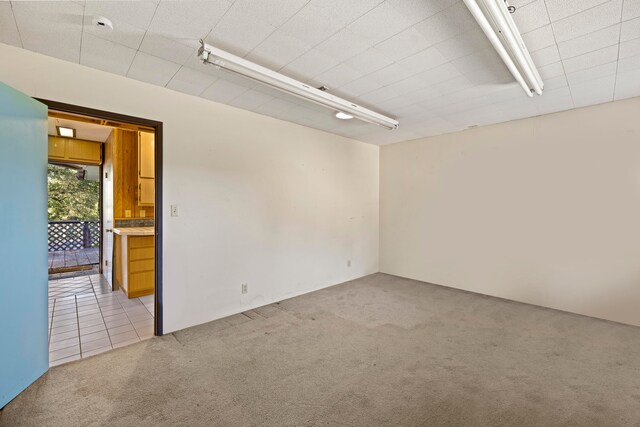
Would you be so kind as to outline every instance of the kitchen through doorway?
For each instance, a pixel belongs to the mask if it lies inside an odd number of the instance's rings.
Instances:
[[[53,366],[88,357],[162,334],[161,262],[160,205],[162,123],[43,100],[49,107],[48,157],[49,221],[48,229],[49,271],[49,364]]]

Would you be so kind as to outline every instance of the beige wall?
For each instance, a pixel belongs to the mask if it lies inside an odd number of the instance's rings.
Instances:
[[[378,147],[256,114],[5,45],[0,44],[0,80],[32,96],[162,121],[164,134],[164,313],[165,331],[169,332],[372,273],[378,270],[379,151]],[[179,205],[179,217],[169,217],[170,204]],[[241,283],[248,283],[248,294],[241,295]]]
[[[481,293],[640,326],[640,97],[612,103],[382,147],[381,154],[380,264],[383,272]]]

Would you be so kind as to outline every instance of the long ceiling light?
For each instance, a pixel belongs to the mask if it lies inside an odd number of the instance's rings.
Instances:
[[[249,61],[205,43],[201,40],[202,45],[197,54],[205,64],[211,64],[215,66],[251,79],[279,90],[326,107],[335,111],[345,113],[361,120],[381,126],[390,130],[397,129],[400,123],[396,120],[321,90]]]
[[[528,96],[532,97],[534,93],[541,95],[544,88],[544,84],[536,68],[517,28],[511,16],[511,12],[515,9],[507,4],[507,0],[464,0],[464,2],[505,64]]]

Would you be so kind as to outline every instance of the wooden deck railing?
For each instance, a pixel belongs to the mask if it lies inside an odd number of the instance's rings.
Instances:
[[[75,250],[85,248],[95,248],[99,247],[100,241],[100,228],[99,221],[95,220],[70,220],[66,221],[49,221],[48,226],[48,248],[49,252],[69,250]]]

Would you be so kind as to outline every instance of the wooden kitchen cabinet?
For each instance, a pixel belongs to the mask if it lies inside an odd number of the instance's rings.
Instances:
[[[97,142],[53,136],[48,136],[48,159],[54,161],[62,161],[72,163],[85,164],[100,165],[102,160],[101,149],[101,144]]]
[[[154,134],[149,132],[139,132],[138,162],[139,164],[139,178],[155,178],[154,171]]]
[[[140,178],[139,183],[139,206],[150,206],[154,205],[155,201],[155,180],[147,178]]]
[[[115,270],[114,275],[117,283],[124,291],[129,298],[134,298],[146,295],[150,295],[154,293],[155,274],[155,236],[121,235],[121,230],[114,230],[115,234]]]
[[[113,196],[114,204],[114,218],[118,219],[135,218],[152,218],[154,214],[154,193],[149,191],[149,186],[145,185],[142,189],[142,183],[154,182],[153,178],[140,179],[139,144],[139,132],[121,129],[114,129],[112,133],[113,172],[114,186]],[[155,185],[150,185],[152,192]],[[109,151],[105,146],[105,152]],[[145,211],[144,216],[141,211]]]
[[[129,276],[127,294],[129,298],[153,294],[154,290],[155,260],[154,262],[154,236],[129,236],[128,255],[129,268],[128,271]]]
[[[155,202],[155,170],[154,159],[155,155],[154,142],[154,134],[147,132],[138,132],[138,205],[143,206],[152,206]]]
[[[70,160],[88,162],[95,162],[100,163],[101,159],[101,148],[99,143],[79,140],[67,140],[66,157]]]
[[[49,137],[48,142],[48,155],[49,159],[54,160],[64,160],[65,156],[66,147],[66,143],[64,139],[60,138],[55,138]]]

